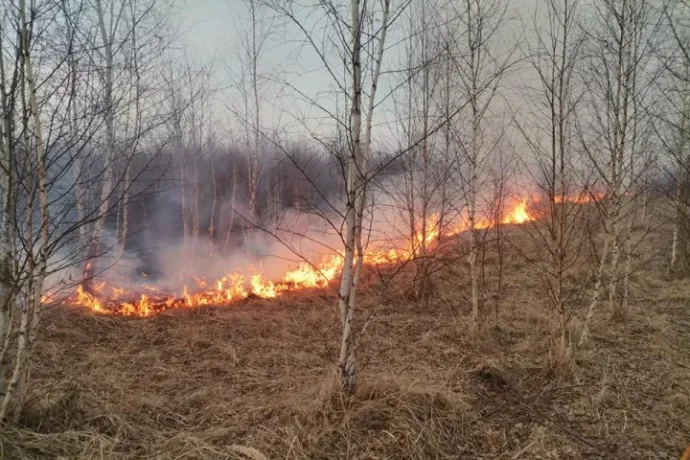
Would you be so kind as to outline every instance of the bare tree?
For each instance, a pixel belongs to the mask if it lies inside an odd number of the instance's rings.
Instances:
[[[248,16],[246,22],[237,25],[237,29],[242,32],[238,35],[240,45],[236,56],[228,66],[230,72],[236,74],[233,79],[235,89],[239,95],[239,104],[233,101],[228,105],[231,111],[242,126],[245,136],[246,147],[250,154],[246,155],[248,207],[244,221],[245,225],[257,225],[257,199],[264,163],[267,158],[262,134],[266,128],[262,110],[267,95],[269,76],[268,71],[262,68],[262,60],[267,51],[274,27],[273,19],[267,15],[261,2],[256,0],[242,0]]]
[[[405,99],[396,104],[396,112],[403,114],[400,125],[402,142],[399,149],[408,152],[402,157],[403,180],[400,204],[404,219],[409,243],[409,256],[415,267],[413,293],[414,299],[427,300],[431,289],[431,262],[434,257],[442,231],[441,224],[448,219],[443,193],[447,193],[447,174],[449,162],[442,164],[437,141],[442,133],[431,137],[430,131],[442,116],[439,102],[443,79],[442,72],[446,70],[441,64],[442,51],[439,37],[437,19],[441,16],[438,6],[432,1],[408,8],[409,26],[407,34],[405,71],[402,75],[405,95],[394,99]],[[445,160],[450,149],[448,136],[450,127],[449,123],[446,129]],[[450,110],[450,95],[446,93],[446,110]],[[447,91],[450,77],[446,76],[445,82]],[[439,169],[445,165],[445,170]]]
[[[0,372],[2,379],[9,378],[6,388],[3,380],[1,386],[0,422],[8,415],[12,397],[18,390],[27,371],[25,363],[29,359],[39,319],[44,280],[46,275],[49,251],[50,225],[48,194],[44,141],[37,96],[37,87],[31,53],[31,30],[36,11],[32,11],[31,17],[27,20],[26,0],[20,0],[17,9],[16,16],[19,58],[18,69],[22,113],[24,142],[22,147],[27,158],[32,147],[35,151],[34,160],[29,160],[33,170],[28,186],[30,213],[34,211],[34,195],[38,193],[39,226],[37,248],[34,247],[33,215],[29,215],[27,226],[30,253],[27,254],[27,272],[23,273],[26,284],[21,282],[15,266],[12,271],[13,291],[20,287],[26,287],[26,295],[21,304],[21,314],[18,320],[18,326],[14,362],[10,376],[4,376],[5,372]],[[6,339],[3,335],[3,355],[7,350],[4,345]],[[16,216],[4,216],[16,222]],[[6,158],[10,160],[14,154],[10,152]],[[12,174],[11,168],[5,173]],[[7,90],[3,85],[2,89],[3,93]],[[4,325],[2,332],[7,333]],[[6,134],[12,135],[12,130]]]
[[[518,121],[517,125],[528,147],[537,169],[533,176],[533,182],[541,186],[545,201],[538,211],[544,218],[528,229],[535,243],[534,250],[542,253],[537,257],[532,256],[543,274],[545,290],[557,325],[555,329],[556,343],[553,365],[562,372],[570,361],[570,339],[567,334],[570,321],[576,309],[577,291],[569,281],[582,252],[583,239],[580,231],[581,207],[577,198],[587,193],[585,186],[577,177],[574,165],[577,161],[575,123],[579,103],[582,97],[582,89],[577,79],[584,38],[579,25],[578,0],[549,0],[544,3],[544,10],[537,10],[534,20],[535,34],[533,43],[528,42],[527,58],[536,77],[534,85],[527,83],[527,95],[532,104],[526,109],[525,121]]]
[[[171,148],[173,152],[175,165],[174,172],[177,176],[174,180],[179,187],[184,248],[191,249],[191,244],[199,239],[201,230],[200,213],[200,187],[209,179],[214,190],[217,186],[214,173],[208,177],[198,169],[205,158],[205,152],[211,150],[216,136],[211,104],[214,91],[211,85],[211,68],[195,68],[191,62],[187,61],[180,68],[169,62],[163,73],[168,110],[170,114],[165,123],[172,142]],[[214,217],[209,225],[209,244],[213,239],[215,232],[214,224],[217,196],[214,192],[212,196],[212,205]],[[213,167],[213,158],[209,158],[209,164]]]
[[[688,42],[690,7],[686,2],[674,1],[668,3],[664,9],[664,19],[670,34],[662,61],[667,77],[660,80],[662,96],[661,109],[655,114],[661,125],[656,129],[662,145],[672,162],[670,175],[674,183],[673,211],[674,215],[669,270],[676,273],[687,266],[690,241],[690,229],[688,223],[689,198],[688,188],[690,173],[690,157],[687,152],[690,139],[690,49]]]
[[[95,143],[103,137],[112,140],[109,127],[120,130],[124,156],[132,158],[142,135],[142,118],[147,117],[148,134],[160,124],[160,114],[155,103],[151,107],[119,102],[124,99],[142,102],[141,92],[123,83],[124,77],[116,79],[112,65],[113,88],[126,89],[118,93],[118,117],[104,116],[104,96],[109,83],[98,89],[96,74],[104,77],[101,82],[110,82],[110,66],[96,67],[90,31],[103,29],[86,25],[100,25],[98,11],[107,16],[100,2],[91,9],[80,0],[42,3],[28,6],[26,0],[19,0],[1,8],[0,71],[0,90],[3,105],[2,150],[4,210],[2,225],[12,230],[4,237],[3,257],[9,255],[3,294],[2,351],[0,358],[0,419],[20,413],[30,375],[32,349],[39,337],[40,319],[44,304],[60,297],[61,288],[74,288],[65,269],[83,264],[86,245],[83,229],[92,226],[98,229],[98,222],[116,214],[120,196],[110,193],[105,204],[92,197],[88,190],[107,188],[114,192],[121,175],[127,176],[127,168],[107,172],[116,163],[105,161]],[[130,57],[132,50],[140,48],[131,41],[132,35],[125,34],[118,49]],[[107,62],[109,53],[106,46],[103,50]],[[135,7],[134,3],[124,3],[122,7]],[[101,248],[96,256],[108,250]],[[123,167],[127,162],[116,162]]]
[[[144,92],[141,81],[144,71],[156,73],[156,64],[164,53],[167,43],[161,30],[167,22],[167,10],[158,7],[156,0],[137,2],[130,0],[96,0],[93,5],[93,12],[83,20],[83,27],[93,26],[97,33],[90,37],[89,49],[84,58],[89,59],[97,76],[101,91],[98,103],[103,122],[103,131],[93,136],[102,142],[104,153],[100,161],[100,169],[103,179],[96,207],[90,207],[87,217],[94,217],[84,275],[85,282],[92,279],[96,270],[95,261],[104,250],[102,243],[107,216],[111,209],[121,209],[119,223],[119,237],[127,236],[129,191],[131,184],[130,165],[137,149],[143,139],[160,125],[165,117],[157,107],[158,92],[152,90]]]
[[[15,44],[8,44],[6,37],[10,37],[15,31],[8,27],[11,23],[10,9],[2,7],[0,21],[0,103],[2,107],[2,122],[0,129],[1,178],[2,200],[2,235],[0,239],[0,282],[1,296],[0,335],[2,350],[0,357],[0,396],[4,397],[6,393],[5,384],[6,373],[5,358],[11,336],[12,318],[14,302],[18,287],[13,261],[16,244],[14,235],[16,210],[16,186],[14,182],[16,175],[13,170],[15,162],[15,124],[17,112],[19,91],[18,87],[21,76],[17,63],[22,49]],[[11,62],[5,62],[9,58]]]
[[[481,195],[485,187],[487,163],[497,139],[489,135],[490,120],[503,78],[514,63],[515,46],[499,51],[498,44],[502,40],[501,33],[506,22],[507,3],[498,0],[487,2],[472,0],[464,0],[453,5],[453,12],[460,25],[460,33],[455,39],[453,45],[453,70],[459,78],[459,86],[463,96],[467,101],[467,109],[461,115],[467,126],[467,134],[455,134],[459,147],[457,162],[467,213],[469,240],[468,262],[471,286],[472,326],[475,331],[480,329],[483,315],[481,304],[482,294],[480,262],[481,243],[484,239],[485,228],[481,228],[478,223]]]
[[[608,294],[611,313],[618,318],[624,315],[623,306],[618,294],[618,281],[624,277],[625,266],[619,263],[629,219],[634,218],[631,211],[634,200],[627,195],[637,182],[638,175],[631,160],[638,161],[630,153],[637,140],[638,131],[635,127],[644,113],[634,109],[635,96],[643,89],[642,84],[649,61],[650,33],[654,27],[650,5],[647,1],[629,0],[616,2],[606,1],[597,2],[595,8],[597,27],[587,27],[592,31],[589,41],[587,75],[585,82],[588,96],[588,137],[582,134],[584,149],[599,177],[606,187],[606,199],[602,210],[606,234],[596,274],[594,290],[580,342],[586,340],[587,328],[598,303],[606,265],[609,264]],[[603,158],[598,152],[606,152]]]
[[[334,157],[342,160],[345,194],[344,210],[334,202],[328,206],[340,218],[331,220],[321,213],[333,230],[341,237],[344,250],[338,301],[342,334],[338,362],[339,380],[344,391],[351,393],[356,390],[357,354],[361,331],[355,328],[356,293],[364,261],[367,242],[363,237],[367,212],[370,200],[366,190],[372,178],[370,166],[374,113],[379,102],[378,90],[386,44],[386,36],[390,26],[407,4],[392,11],[390,0],[375,2],[352,0],[347,11],[335,2],[324,2],[317,7],[323,16],[325,28],[312,28],[300,14],[312,12],[290,2],[274,1],[270,6],[300,33],[307,47],[322,63],[334,86],[345,101],[346,113],[334,111],[287,82],[283,82],[299,96],[309,101],[335,123],[335,130],[345,133],[347,155],[331,150]],[[301,167],[284,147],[274,143],[297,169]],[[315,30],[327,31],[331,38],[322,42],[315,34]],[[321,145],[328,148],[328,143],[313,130],[312,137]]]

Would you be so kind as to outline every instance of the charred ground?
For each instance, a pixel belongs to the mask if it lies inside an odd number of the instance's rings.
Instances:
[[[663,260],[653,257],[632,275],[632,307],[625,322],[610,321],[604,304],[600,309],[590,343],[577,357],[566,376],[557,378],[549,366],[550,333],[538,272],[514,252],[507,254],[503,302],[482,336],[469,338],[464,325],[466,288],[454,278],[436,275],[434,297],[426,303],[409,301],[404,274],[383,293],[371,287],[361,292],[360,320],[373,315],[361,352],[362,368],[356,397],[342,395],[332,375],[339,334],[333,294],[317,292],[298,293],[275,300],[248,299],[230,307],[173,312],[146,319],[103,316],[68,308],[56,308],[45,314],[44,333],[32,369],[32,392],[18,425],[0,430],[0,457],[10,459],[204,459],[254,458],[319,459],[677,459],[687,445],[690,428],[690,288],[686,279],[672,279],[664,275]]]

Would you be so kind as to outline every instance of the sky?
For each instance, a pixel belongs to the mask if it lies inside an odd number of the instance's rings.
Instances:
[[[227,107],[241,101],[235,89],[243,67],[237,57],[242,51],[242,45],[248,41],[249,25],[247,10],[242,0],[186,0],[181,6],[179,15],[182,45],[192,60],[207,63],[213,61],[213,70],[215,85],[219,89],[217,102],[220,111],[228,112]],[[259,73],[273,80],[284,80],[312,98],[328,89],[330,81],[326,73],[317,69],[320,65],[319,60],[302,49],[297,57],[299,46],[295,41],[297,35],[286,37],[280,34],[279,27],[275,26],[273,35],[266,44],[259,67]],[[261,88],[262,100],[262,117],[265,121],[268,129],[280,125],[282,129],[289,129],[294,113],[310,116],[320,115],[315,112],[313,107],[295,100],[296,92],[276,83],[264,82]],[[221,124],[233,122],[222,119]]]
[[[324,119],[322,110],[298,97],[298,90],[318,101],[330,110],[334,110],[333,80],[320,63],[320,59],[306,46],[300,46],[298,30],[292,29],[293,35],[276,33],[267,45],[267,50],[260,64],[260,71],[294,87],[288,87],[284,84],[264,84],[261,92],[263,96],[262,115],[268,131],[280,125],[280,131],[293,138],[305,135],[305,127],[295,119],[308,119],[309,130],[324,134],[333,132],[332,122]],[[177,15],[181,32],[180,41],[189,59],[196,62],[214,62],[213,72],[215,85],[219,90],[215,99],[216,113],[225,119],[218,120],[221,127],[239,131],[239,127],[230,115],[229,107],[241,101],[234,82],[242,68],[236,57],[243,42],[247,40],[247,11],[242,0],[183,0]],[[398,142],[396,131],[394,101],[390,98],[377,110],[374,143],[390,147]],[[511,0],[508,15],[532,23],[532,15],[538,0]],[[397,45],[387,51],[384,57],[384,72],[403,67],[403,46]],[[513,20],[502,30],[504,44],[496,43],[507,48],[515,45],[515,39],[523,29],[520,20]],[[524,77],[523,72],[511,76],[505,83],[504,94],[513,99]],[[391,73],[384,77],[379,89],[380,96],[400,81],[400,74]],[[402,32],[394,30],[386,37],[389,44],[401,42]],[[311,17],[309,24],[319,31],[318,18]],[[317,32],[316,37],[320,40],[332,38]],[[497,111],[504,115],[508,113],[499,103]],[[400,20],[397,27],[403,27]]]

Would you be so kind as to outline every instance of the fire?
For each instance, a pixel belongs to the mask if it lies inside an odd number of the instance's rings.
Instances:
[[[251,287],[252,293],[260,297],[265,298],[276,298],[278,290],[277,289],[273,282],[264,280],[261,274],[252,275],[250,283]]]
[[[525,199],[518,203],[504,218],[502,222],[504,224],[522,224],[529,221],[534,219],[530,215],[527,208],[527,200]]]
[[[77,287],[76,293],[77,297],[75,301],[78,305],[81,305],[89,307],[92,310],[96,312],[104,312],[103,307],[101,301],[91,294],[85,291],[84,290],[82,284]]]
[[[315,267],[305,262],[301,263],[296,269],[287,272],[284,277],[284,282],[288,285],[298,286],[304,288],[309,288],[326,287],[336,276],[343,264],[343,258],[337,255],[326,259],[319,267]]]
[[[597,193],[585,191],[579,194],[571,196],[563,195],[558,195],[554,196],[554,203],[559,204],[567,203],[578,204],[585,204],[600,201],[605,198],[605,194],[601,193]]]
[[[314,264],[303,262],[285,273],[281,279],[267,279],[260,273],[231,273],[214,281],[198,278],[193,279],[195,286],[191,289],[186,285],[182,285],[182,291],[176,294],[161,292],[150,286],[143,286],[149,292],[136,296],[119,287],[107,287],[105,283],[91,283],[88,290],[79,285],[70,300],[75,304],[100,313],[112,313],[130,316],[148,316],[164,310],[176,308],[191,308],[206,305],[226,305],[248,297],[275,298],[288,291],[327,287],[339,274],[344,262],[342,254],[332,254],[324,257]],[[428,247],[438,243],[440,238],[453,236],[468,230],[471,226],[467,217],[443,229],[440,228],[440,217],[434,213],[427,220],[424,231],[420,225],[416,226],[414,241],[408,241],[396,247],[368,248],[364,256],[363,264],[370,265],[398,263],[413,258],[423,243]],[[515,202],[500,220],[500,224],[523,224],[536,219],[535,215],[530,213],[529,203],[539,201],[527,198]],[[556,197],[555,203],[586,203],[603,198],[597,194],[585,193],[576,196]],[[475,216],[474,229],[486,229],[496,226],[496,220]]]

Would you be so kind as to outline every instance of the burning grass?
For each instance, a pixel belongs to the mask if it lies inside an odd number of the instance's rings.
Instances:
[[[63,299],[66,303],[86,307],[96,313],[129,316],[151,316],[170,309],[188,309],[211,305],[229,305],[252,296],[267,299],[278,297],[290,292],[326,287],[336,279],[344,264],[344,254],[332,253],[311,262],[303,261],[295,267],[287,268],[280,279],[268,279],[266,275],[252,267],[233,272],[214,280],[194,277],[179,280],[182,287],[181,292],[175,292],[150,285],[137,286],[133,289],[110,285],[105,282],[96,283],[90,278],[93,274],[92,262],[88,261],[85,272],[88,276],[84,283],[78,285],[72,294],[62,298],[56,293],[48,293],[42,300],[45,304],[58,303]],[[442,229],[439,214],[432,214],[426,223],[425,230],[418,228],[413,238],[387,242],[385,246],[374,243],[369,246],[363,258],[363,266],[374,267],[385,265],[401,265],[412,260],[419,251],[419,246],[433,247],[467,231],[468,219],[460,218],[453,222],[447,222]],[[512,202],[499,222],[503,224],[524,224],[538,219],[537,212],[530,209],[530,200],[526,198]],[[495,218],[477,218],[474,223],[475,229],[489,229],[496,226]]]
[[[549,367],[550,334],[536,272],[516,257],[509,257],[505,283],[505,300],[483,336],[468,338],[463,327],[465,289],[455,279],[436,277],[436,297],[424,305],[406,300],[403,277],[383,295],[372,289],[363,292],[360,319],[375,311],[361,354],[360,388],[355,398],[340,394],[332,374],[339,339],[334,296],[317,290],[287,293],[279,299],[248,298],[228,307],[173,310],[148,318],[94,315],[86,310],[52,308],[44,323],[45,334],[38,346],[32,371],[33,389],[19,424],[0,429],[0,457],[10,459],[238,459],[242,458],[297,459],[540,459],[677,459],[688,442],[690,403],[690,291],[686,280],[664,280],[660,265],[651,262],[633,276],[633,308],[626,322],[612,322],[600,314],[589,347],[580,353],[567,380],[557,382]]]

